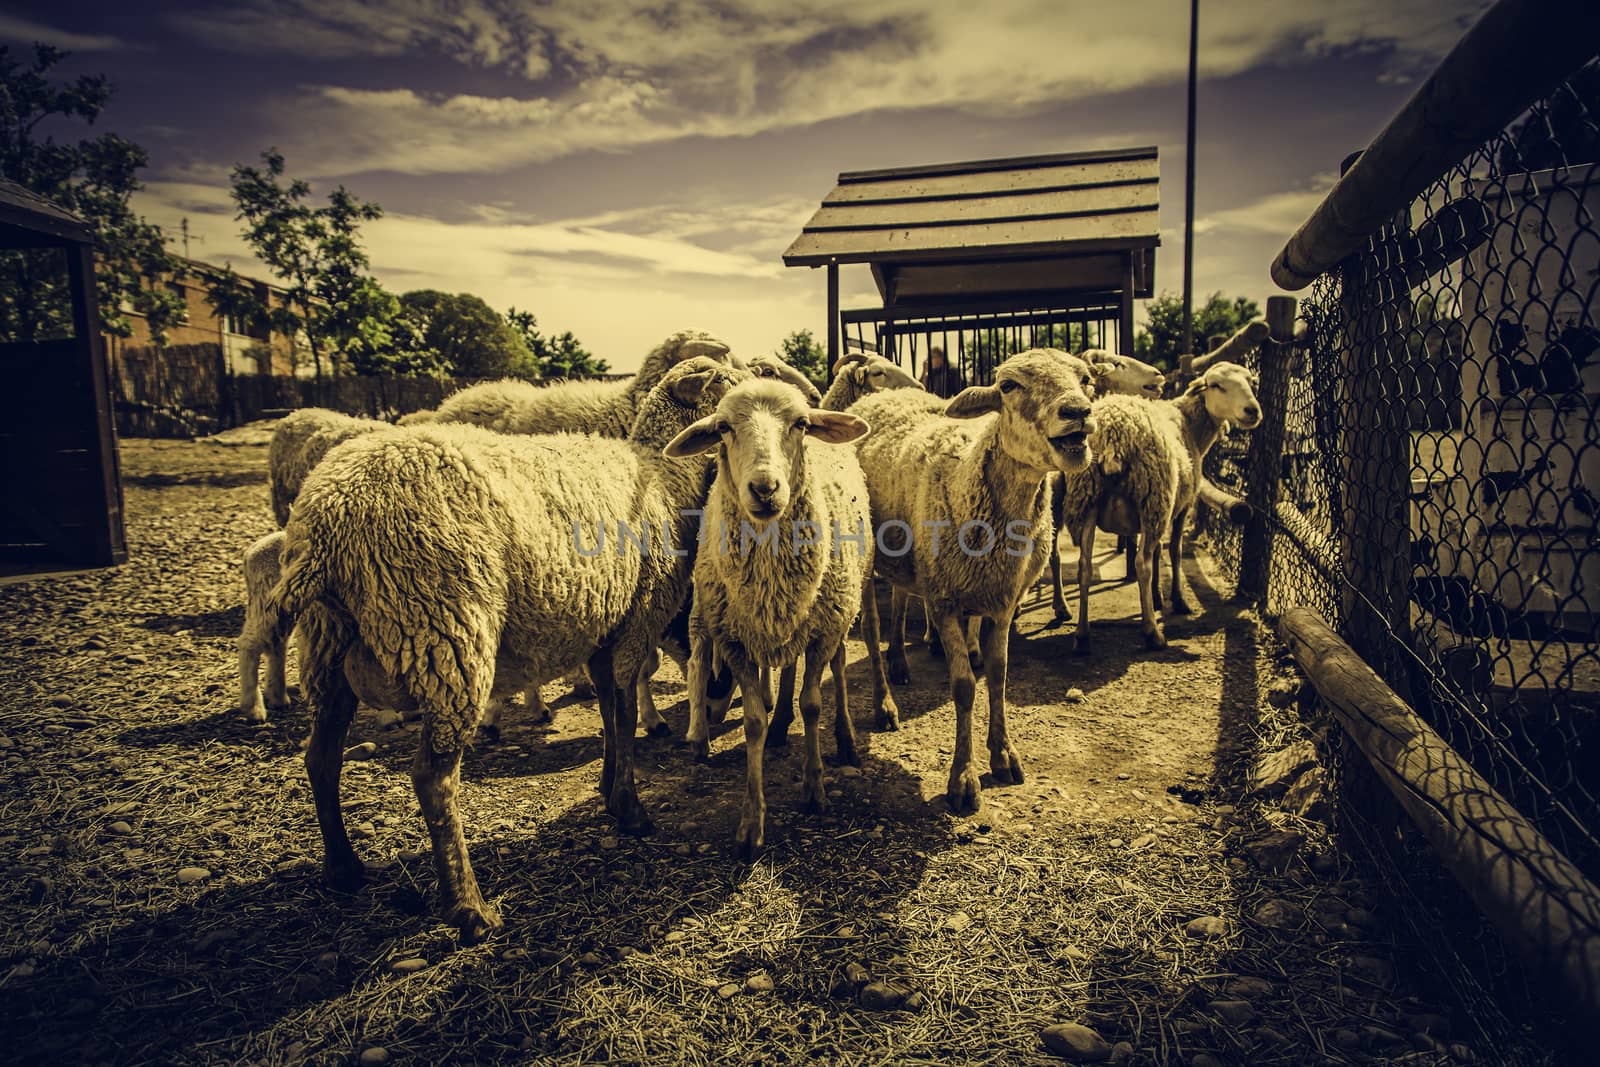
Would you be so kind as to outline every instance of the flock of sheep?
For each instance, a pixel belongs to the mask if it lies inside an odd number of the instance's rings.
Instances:
[[[1067,527],[1081,546],[1079,646],[1088,648],[1087,569],[1096,528],[1140,537],[1137,568],[1147,643],[1165,643],[1155,612],[1159,545],[1172,551],[1171,611],[1184,611],[1176,559],[1182,524],[1198,488],[1201,459],[1229,422],[1248,429],[1261,419],[1250,374],[1237,364],[1216,363],[1175,401],[1158,400],[1162,376],[1154,367],[1111,353],[1030,349],[1003,362],[993,381],[942,401],[885,357],[852,353],[839,361],[825,397],[779,359],[742,360],[710,335],[687,330],[663,341],[630,380],[539,385],[508,381],[473,386],[396,426],[315,409],[291,413],[275,428],[269,457],[272,506],[281,529],[252,545],[244,558],[248,608],[239,646],[241,708],[253,720],[285,704],[284,643],[298,625],[302,690],[313,715],[306,760],[331,884],[353,886],[365,873],[345,831],[339,792],[345,736],[359,699],[390,714],[420,713],[423,737],[410,772],[432,842],[444,918],[474,942],[501,924],[473,876],[456,801],[462,755],[477,730],[492,728],[504,700],[524,689],[533,714],[544,714],[540,684],[586,673],[600,705],[605,754],[599,786],[609,812],[631,833],[651,829],[635,785],[632,747],[641,716],[651,734],[669,733],[649,695],[660,649],[683,665],[689,686],[689,743],[705,757],[711,728],[741,691],[748,779],[736,844],[751,855],[764,844],[763,751],[786,744],[796,690],[805,739],[803,802],[825,807],[819,732],[822,667],[832,667],[837,758],[858,763],[844,677],[844,638],[859,615],[869,655],[876,724],[886,730],[899,725],[889,681],[908,682],[903,633],[910,598],[919,597],[946,656],[958,727],[947,796],[954,812],[977,810],[981,788],[970,735],[978,669],[987,680],[989,767],[998,782],[1022,782],[1022,763],[1006,732],[1005,683],[1012,618]],[[888,661],[880,647],[874,578],[892,585]],[[264,699],[257,680],[262,656],[267,662]]]

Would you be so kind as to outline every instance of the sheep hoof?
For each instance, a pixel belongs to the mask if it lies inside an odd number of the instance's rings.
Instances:
[[[802,809],[811,814],[823,814],[829,809],[830,805],[821,785],[820,779],[814,782],[808,779],[804,784],[802,795]]]
[[[268,720],[268,715],[264,706],[258,704],[256,706],[242,709],[244,719],[248,722],[259,724],[265,724]]]
[[[890,732],[898,731],[900,727],[900,719],[897,705],[890,700],[886,700],[884,704],[878,708],[876,718],[877,730]]]
[[[1077,634],[1074,640],[1074,652],[1079,655],[1088,655],[1092,650],[1092,642],[1090,636],[1085,634]]]
[[[366,871],[365,866],[360,859],[352,855],[349,860],[336,862],[330,860],[325,865],[324,880],[328,887],[338,892],[350,893],[359,889],[366,879]]]
[[[488,724],[481,727],[481,731],[484,736],[486,741],[492,744],[496,744],[500,742],[501,738],[501,731],[497,724]]]
[[[497,912],[488,904],[481,901],[475,904],[464,904],[456,906],[446,917],[446,922],[457,927],[462,945],[473,945],[481,942],[502,927],[502,921]]]
[[[695,762],[703,764],[710,762],[709,751],[709,738],[689,739],[692,756]]]
[[[1019,785],[1025,780],[1019,757],[1008,747],[999,752],[991,754],[991,773],[997,783]]]
[[[1178,599],[1174,598],[1168,614],[1181,615],[1193,615],[1193,610],[1186,600]]]
[[[1053,607],[1055,622],[1059,623],[1070,622],[1072,619],[1071,609],[1064,604],[1056,604]]]
[[[596,693],[593,684],[587,681],[575,683],[572,687],[571,694],[575,699],[582,700],[586,700],[595,699]]]
[[[897,659],[891,658],[888,665],[888,676],[891,683],[898,685],[909,685],[911,680],[908,665],[904,659]]]
[[[861,760],[852,742],[837,743],[835,760],[837,765],[847,765],[857,767],[861,767]]]
[[[749,817],[743,817],[736,835],[736,848],[741,858],[747,862],[753,862],[761,850],[763,843],[763,831],[758,823],[753,825]]]
[[[1158,626],[1155,630],[1144,632],[1144,639],[1145,647],[1149,650],[1159,650],[1167,647],[1167,641],[1161,629]]]
[[[282,695],[276,696],[269,695],[266,700],[265,704],[266,708],[276,711],[284,711],[290,708],[290,703],[287,697]]]
[[[769,730],[765,738],[764,747],[767,754],[776,757],[783,757],[789,754],[789,741],[787,732],[778,732]]]
[[[658,739],[669,737],[672,732],[671,728],[664,720],[651,725],[646,732],[648,737]]]
[[[952,773],[947,791],[947,800],[952,813],[957,815],[977,812],[981,804],[981,784],[979,776],[975,769],[969,765],[964,771]]]
[[[653,825],[641,804],[635,799],[632,807],[626,809],[618,817],[619,825],[622,831],[632,836],[642,837],[647,836],[653,832]]]

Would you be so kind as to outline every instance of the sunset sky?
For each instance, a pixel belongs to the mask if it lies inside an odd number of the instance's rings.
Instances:
[[[1162,242],[1156,288],[1181,291],[1187,4],[1172,0],[947,2],[943,0],[728,0],[647,5],[606,0],[397,0],[233,0],[227,3],[22,3],[0,13],[0,43],[50,42],[74,52],[66,70],[109,74],[118,91],[99,124],[144,145],[152,157],[138,209],[175,235],[188,218],[191,255],[265,277],[239,238],[227,192],[228,170],[274,144],[321,193],[341,183],[387,211],[366,233],[375,273],[389,289],[435,288],[476,293],[498,308],[531,308],[548,331],[570,330],[618,369],[631,369],[659,338],[684,326],[713,330],[745,352],[769,351],[794,328],[826,329],[822,272],[783,267],[780,256],[842,170],[1155,144],[1161,149]],[[1327,187],[1341,157],[1369,142],[1487,3],[1432,0],[1202,0],[1195,290],[1267,297],[1269,260]],[[878,303],[865,267],[842,271],[844,307]]]

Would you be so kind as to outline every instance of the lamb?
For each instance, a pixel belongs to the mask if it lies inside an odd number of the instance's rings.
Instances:
[[[992,623],[983,627],[983,665],[988,683],[990,767],[998,781],[1023,781],[1022,765],[1008,737],[1005,714],[1005,683],[1011,622],[1019,600],[1045,566],[1052,527],[1044,485],[1049,472],[1077,473],[1093,459],[1087,436],[1096,428],[1089,399],[1093,373],[1089,363],[1059,350],[1033,349],[1011,357],[997,369],[995,385],[969,387],[946,404],[929,394],[897,389],[863,398],[850,409],[875,429],[858,449],[879,534],[873,572],[899,589],[923,597],[935,617],[946,649],[963,646],[962,617],[977,614]],[[957,719],[955,752],[946,796],[953,811],[977,810],[981,796],[979,773],[973,765],[971,727],[975,683],[968,657],[949,655],[947,663]],[[881,720],[890,709],[872,598],[863,596],[863,631],[871,658],[874,698]],[[885,535],[889,525],[897,525],[909,541],[890,545]],[[904,660],[903,639],[891,633],[891,656]]]
[[[821,399],[819,406],[825,410],[844,411],[863,396],[889,389],[910,388],[921,390],[923,386],[916,378],[892,361],[879,355],[858,352],[845,354],[833,366],[834,379],[827,392]]]
[[[805,375],[782,359],[774,355],[758,355],[744,362],[745,367],[758,377],[780,380],[795,387],[806,397],[807,403],[814,407],[818,405],[822,395]]]
[[[508,379],[471,386],[448,397],[435,412],[432,423],[467,423],[506,433],[525,434],[567,432],[587,432],[610,438],[627,437],[643,399],[671,368],[690,358],[703,357],[729,363],[729,346],[700,331],[685,330],[669,337],[646,356],[639,371],[630,378],[615,380],[579,380],[536,385],[520,380]]]
[[[686,428],[664,451],[676,457],[717,453],[716,474],[705,507],[707,539],[695,561],[690,670],[691,720],[689,739],[703,758],[710,740],[703,693],[709,657],[731,665],[744,693],[746,792],[736,843],[750,859],[764,844],[765,805],[762,763],[768,725],[762,669],[791,669],[805,653],[799,704],[807,741],[802,796],[808,810],[825,809],[818,730],[821,702],[819,683],[824,663],[831,664],[834,686],[836,747],[842,762],[859,765],[846,694],[844,641],[860,608],[863,585],[871,572],[871,516],[867,488],[854,450],[834,447],[866,436],[869,426],[855,415],[809,408],[800,391],[778,382],[750,381],[726,393],[714,414]],[[773,728],[787,731],[787,722],[773,722]]]
[[[281,634],[301,620],[302,678],[314,722],[305,759],[324,844],[326,879],[335,886],[351,887],[365,876],[345,830],[339,799],[343,744],[359,696],[381,706],[422,710],[424,728],[411,776],[432,841],[444,917],[471,943],[501,925],[473,875],[457,805],[461,759],[489,699],[587,662],[601,706],[604,759],[600,785],[609,810],[629,833],[651,829],[634,782],[635,678],[688,591],[691,563],[694,520],[708,489],[709,462],[665,459],[660,450],[685,427],[713,412],[723,393],[746,374],[699,356],[675,367],[644,397],[630,441],[571,434],[524,436],[498,434],[476,427],[426,424],[367,435],[337,448],[309,476],[286,529],[282,577],[269,596],[269,616]],[[630,543],[624,529],[670,550],[652,552]]]
[[[1081,473],[1063,478],[1063,521],[1077,532],[1079,546],[1079,616],[1076,643],[1079,652],[1088,652],[1092,633],[1086,607],[1095,528],[1140,537],[1136,561],[1141,604],[1142,630],[1147,648],[1166,647],[1164,628],[1155,618],[1157,557],[1163,539],[1167,539],[1172,571],[1172,614],[1190,611],[1182,595],[1178,554],[1183,524],[1198,492],[1204,455],[1232,422],[1251,430],[1261,421],[1251,373],[1236,363],[1220,362],[1212,365],[1178,400],[1150,402],[1127,396],[1109,396],[1094,404],[1099,428],[1091,441],[1098,459]]]
[[[284,538],[283,530],[277,530],[257,540],[244,552],[243,571],[246,588],[245,621],[238,643],[240,690],[240,708],[250,722],[267,722],[267,707],[282,708],[288,704],[285,665],[285,635],[277,634],[266,618],[266,604],[271,590],[281,576],[280,556]],[[263,655],[267,660],[266,697],[263,703],[258,674]]]

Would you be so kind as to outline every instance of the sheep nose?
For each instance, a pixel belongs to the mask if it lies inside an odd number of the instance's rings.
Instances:
[[[1069,401],[1061,403],[1058,409],[1058,415],[1062,420],[1073,421],[1085,419],[1091,414],[1092,410],[1089,405]]]
[[[1252,422],[1256,421],[1260,414],[1260,409],[1255,405],[1247,405],[1244,410],[1245,417]]]
[[[759,500],[770,500],[777,492],[778,484],[775,478],[770,475],[759,475],[749,480],[748,487],[753,497]]]

